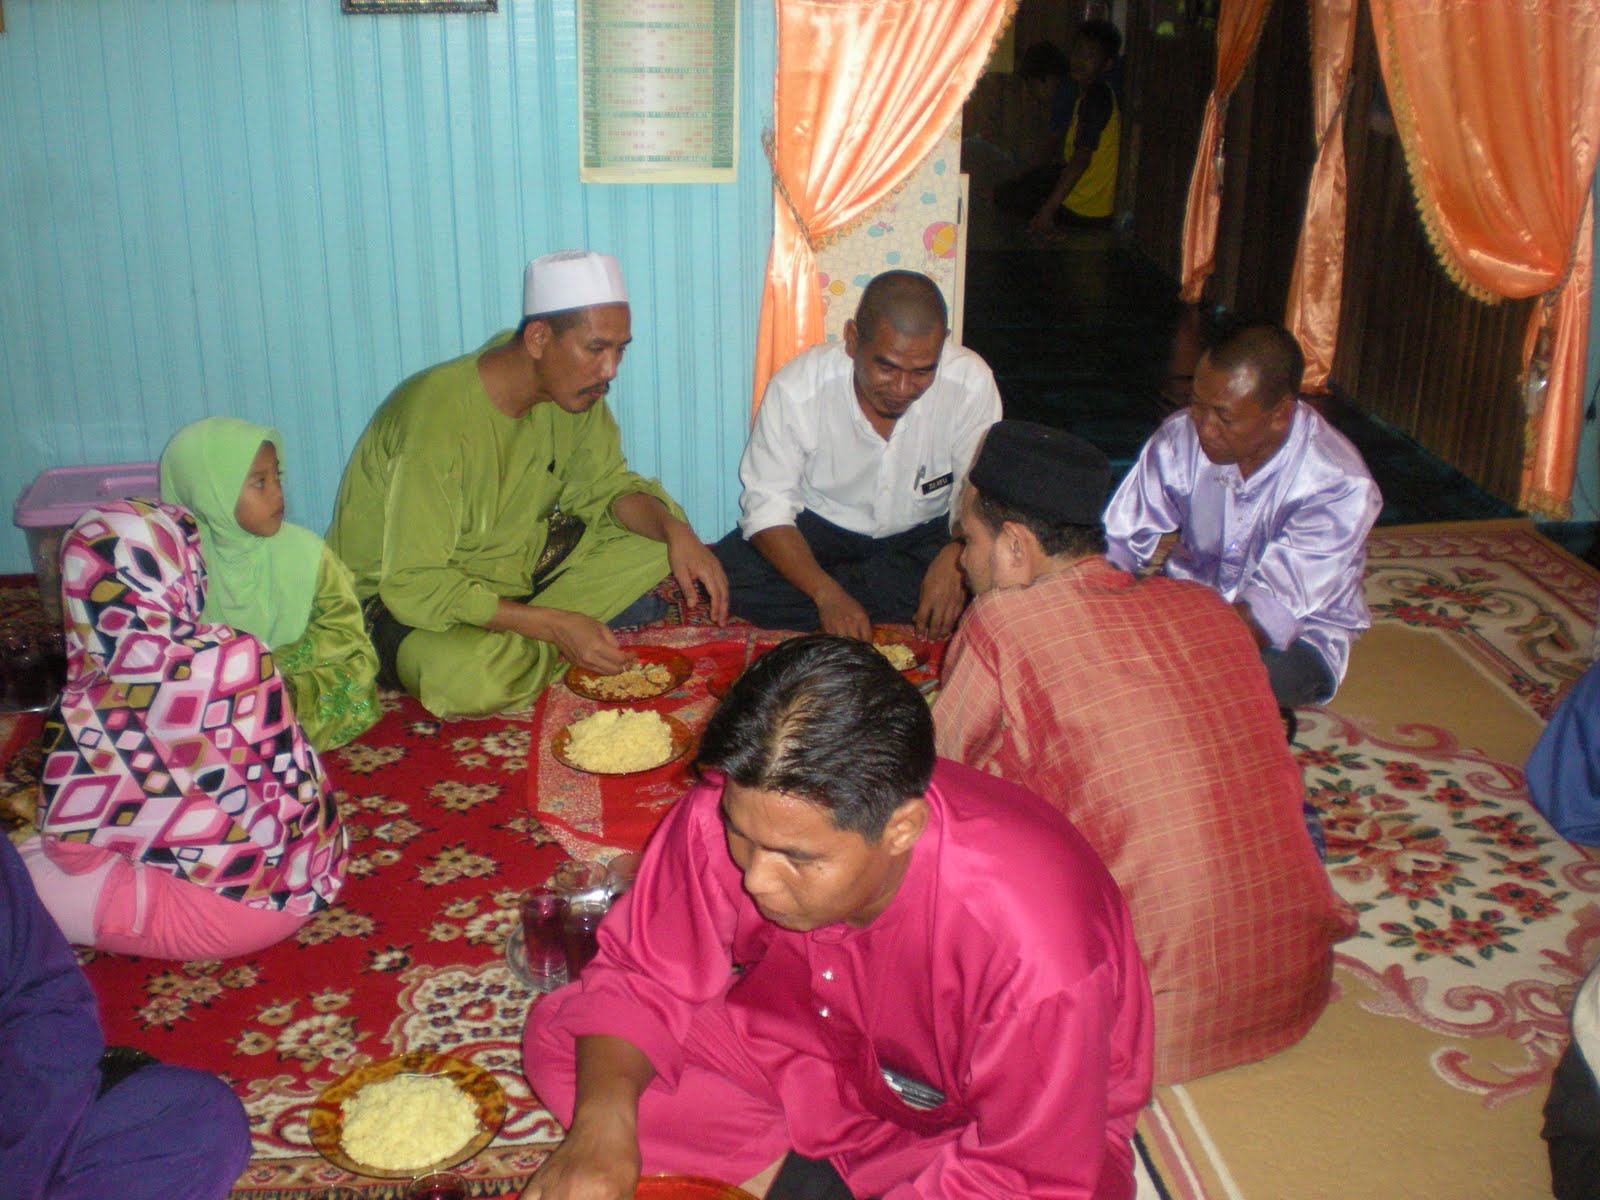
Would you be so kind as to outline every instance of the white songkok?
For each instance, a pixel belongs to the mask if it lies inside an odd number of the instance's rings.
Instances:
[[[614,256],[578,250],[566,250],[542,256],[529,262],[525,270],[524,291],[524,316],[533,316],[612,303],[628,303],[618,260]]]

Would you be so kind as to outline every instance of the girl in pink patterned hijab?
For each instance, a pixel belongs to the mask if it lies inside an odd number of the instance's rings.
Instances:
[[[182,508],[130,499],[85,513],[62,542],[62,582],[68,656],[68,681],[45,723],[39,838],[20,847],[41,897],[71,942],[165,959],[221,958],[247,954],[283,939],[338,896],[346,866],[346,839],[322,765],[302,734],[269,651],[253,637],[224,625],[199,623],[205,595],[205,569],[194,519]]]

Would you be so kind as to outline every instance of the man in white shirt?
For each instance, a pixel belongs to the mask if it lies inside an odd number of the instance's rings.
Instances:
[[[992,371],[974,352],[947,344],[948,323],[945,302],[933,280],[912,271],[890,271],[870,281],[841,342],[810,348],[781,368],[769,382],[741,464],[742,514],[738,527],[713,547],[729,578],[731,612],[761,627],[821,631],[869,640],[875,622],[912,622],[919,637],[939,639],[951,634],[967,598],[958,564],[960,547],[950,539],[951,512],[982,434],[1002,415]]]

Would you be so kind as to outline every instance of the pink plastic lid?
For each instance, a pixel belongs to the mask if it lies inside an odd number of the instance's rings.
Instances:
[[[56,468],[41,472],[14,504],[14,524],[23,528],[71,525],[88,509],[103,501],[132,497],[159,498],[158,464],[154,462]]]

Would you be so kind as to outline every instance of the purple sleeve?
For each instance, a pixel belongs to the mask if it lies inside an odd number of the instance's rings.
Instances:
[[[1239,590],[1238,598],[1246,602],[1276,649],[1283,650],[1296,639],[1306,618],[1334,611],[1345,597],[1360,596],[1366,538],[1382,506],[1376,485],[1367,477],[1346,476],[1330,487],[1298,504],[1264,551],[1254,573]]]
[[[64,1149],[93,1100],[99,1084],[98,1062],[104,1046],[94,995],[65,939],[40,901],[18,853],[6,839],[0,838],[0,946],[4,956],[0,971],[0,1177],[21,1196],[42,1194]]]
[[[617,902],[599,929],[599,954],[580,976],[581,995],[565,1007],[553,1026],[572,1036],[609,1035],[625,1039],[643,1052],[666,1083],[674,1087],[682,1064],[682,1046],[696,1009],[726,989],[732,978],[732,947],[742,894],[739,874],[726,854],[720,817],[720,786],[700,785],[675,804],[648,845],[634,886]]]
[[[1188,417],[1181,413],[1167,419],[1141,450],[1139,457],[1108,503],[1104,516],[1108,560],[1123,571],[1136,572],[1153,559],[1163,535],[1180,529],[1187,514],[1187,496],[1193,482],[1183,435],[1189,427]]]

